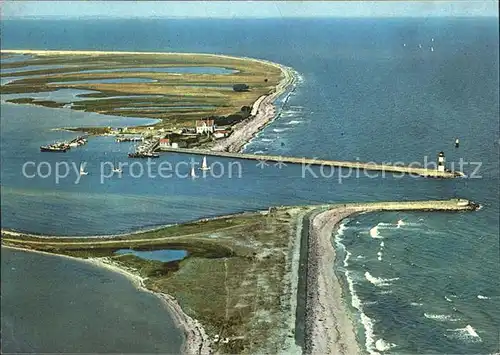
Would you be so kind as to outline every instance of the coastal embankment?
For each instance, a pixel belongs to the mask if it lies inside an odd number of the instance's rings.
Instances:
[[[459,211],[474,210],[478,208],[478,204],[462,199],[437,201],[385,202],[371,203],[358,203],[338,205],[310,215],[309,225],[307,259],[304,343],[304,354],[357,354],[362,353],[357,341],[355,328],[342,297],[342,289],[333,267],[335,260],[335,251],[332,240],[333,233],[342,220],[352,215],[364,212],[385,211]]]

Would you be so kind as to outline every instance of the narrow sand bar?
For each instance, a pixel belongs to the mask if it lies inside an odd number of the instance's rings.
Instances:
[[[363,212],[404,210],[451,211],[475,210],[479,206],[467,200],[455,199],[454,200],[371,203],[347,204],[334,207],[325,211],[321,211],[311,216],[310,222],[307,274],[305,326],[305,339],[304,354],[333,354],[358,354],[362,352],[359,347],[354,326],[342,298],[342,289],[333,267],[335,262],[335,251],[332,241],[332,234],[342,220],[351,215]]]

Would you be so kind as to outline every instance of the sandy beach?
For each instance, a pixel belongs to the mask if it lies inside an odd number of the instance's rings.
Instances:
[[[228,137],[220,140],[210,149],[217,151],[240,152],[243,148],[256,134],[276,117],[276,109],[274,102],[277,98],[289,89],[289,87],[294,85],[296,80],[296,75],[292,69],[275,63],[267,62],[266,63],[274,65],[280,68],[283,74],[283,78],[276,88],[271,94],[262,96],[253,103],[252,110],[252,117],[233,126],[233,133]]]
[[[177,326],[184,332],[185,338],[182,351],[183,354],[196,354],[203,355],[211,353],[209,336],[205,333],[203,326],[197,321],[185,314],[182,310],[178,302],[171,296],[167,294],[154,292],[145,287],[144,282],[146,279],[136,274],[133,270],[125,269],[124,267],[113,262],[107,258],[93,258],[85,259],[68,256],[29,249],[7,246],[3,245],[2,247],[48,255],[71,259],[80,262],[91,264],[95,266],[107,269],[113,272],[119,273],[128,278],[135,287],[141,291],[151,293],[160,299],[165,305]]]
[[[384,211],[407,210],[449,211],[474,210],[478,208],[478,204],[462,199],[454,200],[432,201],[357,203],[335,206],[327,210],[320,210],[310,217],[309,244],[308,252],[305,330],[305,340],[304,353],[321,355],[328,354],[357,354],[361,353],[354,326],[342,296],[342,288],[334,271],[335,259],[335,250],[333,245],[332,236],[342,220],[354,214],[363,212]]]

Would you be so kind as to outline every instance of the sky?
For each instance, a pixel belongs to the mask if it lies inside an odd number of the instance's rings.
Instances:
[[[153,17],[170,18],[265,18],[288,17],[433,17],[439,16],[472,17],[481,16],[498,17],[498,4],[496,0],[415,1],[411,2],[403,1],[228,1],[24,1],[0,0],[2,19],[25,18],[76,18],[81,17],[104,18],[149,18]]]

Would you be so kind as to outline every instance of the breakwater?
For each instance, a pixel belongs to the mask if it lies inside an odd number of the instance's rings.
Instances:
[[[351,169],[370,171],[378,171],[391,173],[408,174],[436,178],[452,178],[465,176],[462,172],[452,171],[439,171],[436,169],[407,166],[398,166],[394,165],[369,163],[346,161],[329,160],[301,157],[282,156],[270,155],[259,155],[244,153],[217,151],[202,149],[174,148],[164,148],[163,150],[177,153],[215,156],[239,159],[253,160],[257,161],[262,160],[270,162],[279,162],[287,164],[301,164],[309,166],[326,166]]]
[[[302,313],[299,309],[297,314],[303,314],[304,320],[304,328],[303,349],[305,354],[349,354],[360,353],[357,343],[355,328],[346,310],[342,297],[342,289],[332,267],[335,261],[335,251],[332,241],[332,234],[342,220],[354,214],[363,212],[386,211],[457,211],[476,210],[480,205],[465,199],[453,199],[449,200],[394,202],[358,203],[331,206],[328,210],[318,209],[319,213],[310,214],[306,256],[307,254],[305,292],[305,309]]]

